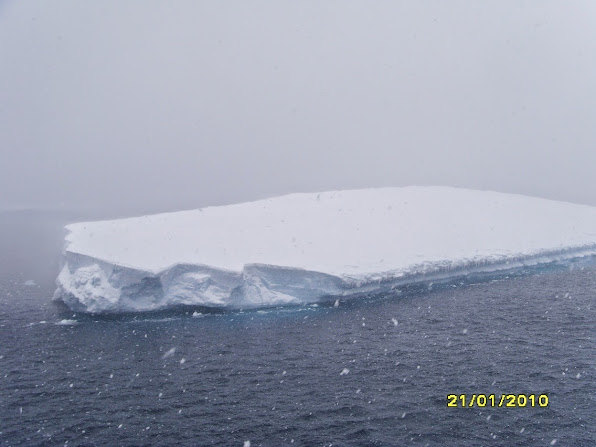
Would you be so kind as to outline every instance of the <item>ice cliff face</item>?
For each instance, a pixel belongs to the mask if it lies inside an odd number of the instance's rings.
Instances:
[[[57,280],[58,287],[55,297],[64,301],[72,310],[92,313],[144,311],[173,307],[177,305],[191,305],[213,307],[248,308],[317,302],[326,296],[342,294],[347,286],[340,278],[325,274],[283,267],[249,264],[240,273],[215,269],[199,265],[181,264],[155,274],[150,272],[115,265],[84,256],[67,253],[67,261]]]
[[[241,308],[310,303],[339,296],[347,297],[361,293],[387,290],[414,282],[435,281],[471,273],[509,269],[517,266],[549,262],[596,254],[596,208],[514,195],[437,187],[407,187],[291,195],[249,203],[128,219],[68,225],[65,252],[65,264],[57,279],[56,299],[61,299],[73,310],[93,313],[155,310],[180,305]]]

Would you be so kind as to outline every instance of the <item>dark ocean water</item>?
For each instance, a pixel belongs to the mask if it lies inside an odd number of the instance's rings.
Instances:
[[[593,261],[498,277],[460,281],[430,290],[405,290],[399,295],[366,298],[334,305],[241,312],[192,314],[190,310],[112,317],[96,317],[74,314],[52,300],[54,261],[41,257],[32,262],[52,266],[46,275],[27,277],[44,268],[12,272],[6,263],[0,282],[0,446],[21,445],[115,446],[182,445],[261,446],[409,446],[585,446],[596,445],[596,268]],[[482,393],[548,394],[549,407],[503,408],[448,408],[447,394]],[[24,285],[27,279],[35,280],[37,285]],[[59,325],[65,318],[76,324]]]

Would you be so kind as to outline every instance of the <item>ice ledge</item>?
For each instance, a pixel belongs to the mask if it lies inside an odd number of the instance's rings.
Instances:
[[[240,273],[196,264],[178,264],[156,273],[111,263],[90,256],[67,251],[65,255],[66,262],[57,279],[57,288],[53,299],[61,300],[74,311],[93,313],[108,313],[150,311],[185,305],[224,308],[253,308],[294,304],[308,304],[366,293],[380,293],[411,284],[437,282],[479,273],[500,272],[596,255],[596,243],[555,250],[545,250],[532,253],[483,257],[417,264],[404,269],[361,275],[335,275],[291,267],[257,264],[246,264]]]

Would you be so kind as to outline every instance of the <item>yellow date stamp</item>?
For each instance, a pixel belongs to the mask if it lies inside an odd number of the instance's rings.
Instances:
[[[482,394],[447,394],[447,407],[459,408],[488,407],[522,408],[529,407],[547,407],[549,404],[549,399],[547,394]]]

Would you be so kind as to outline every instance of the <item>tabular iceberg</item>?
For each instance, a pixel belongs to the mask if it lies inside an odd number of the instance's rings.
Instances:
[[[310,194],[295,194],[247,203],[108,221],[78,223],[67,226],[64,266],[57,279],[56,299],[62,300],[73,310],[93,313],[155,310],[179,305],[242,308],[308,303],[396,287],[413,282],[434,280],[476,272],[490,271],[596,254],[596,208],[517,195],[443,187],[406,187],[340,191]]]

